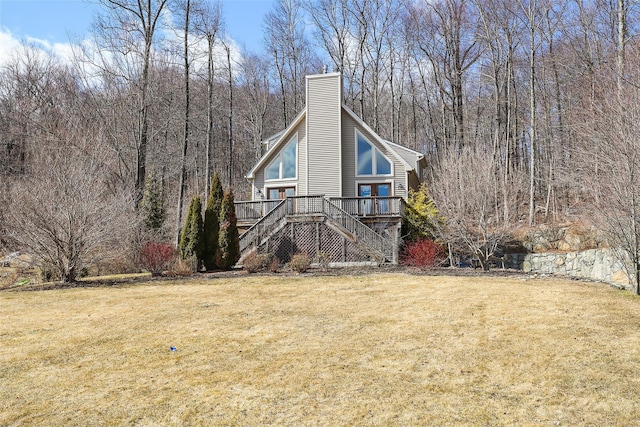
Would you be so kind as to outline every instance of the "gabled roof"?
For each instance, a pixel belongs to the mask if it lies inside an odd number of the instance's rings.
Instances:
[[[412,153],[415,157],[416,162],[420,161],[424,156],[418,152],[383,139],[374,131],[344,103],[343,103],[342,107],[358,125],[362,127],[371,135],[375,138],[377,142],[386,148],[398,158],[404,165],[407,170],[415,170],[415,165],[411,165],[406,159],[405,156],[398,150],[401,149],[406,153]]]
[[[418,163],[425,163],[426,167],[425,155],[421,153],[412,149],[400,145],[387,140],[385,140],[386,143],[397,151],[399,155],[403,156],[408,162],[408,159],[414,160]]]
[[[376,141],[390,152],[394,154],[399,161],[404,165],[407,170],[415,170],[417,166],[409,163],[408,158],[415,159],[416,164],[424,159],[424,155],[416,151],[386,140],[382,138],[372,129],[345,104],[343,102],[342,108],[355,122],[369,133]],[[277,151],[285,142],[289,140],[292,132],[306,116],[306,106],[287,128],[280,132],[268,138],[262,142],[272,146],[268,150],[253,167],[246,176],[247,179],[254,179],[256,171],[264,165],[270,157],[272,153]],[[274,139],[278,139],[275,144],[271,144]]]
[[[280,149],[278,148],[286,142],[283,141],[288,141],[289,137],[291,133],[298,125],[306,115],[306,106],[290,124],[289,126],[282,131],[273,135],[265,141],[268,145],[274,138],[278,139],[276,143],[271,146],[268,150],[253,167],[248,173],[245,178],[250,179],[254,178],[255,171],[262,167],[274,151]]]

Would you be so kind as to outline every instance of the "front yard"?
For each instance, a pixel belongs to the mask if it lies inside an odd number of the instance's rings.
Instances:
[[[360,276],[289,277],[285,276],[245,276],[237,278],[190,279],[93,288],[79,288],[32,292],[0,292],[0,425],[499,425],[636,425],[640,417],[637,392],[640,387],[640,298],[601,284],[517,277],[433,277],[386,273]]]

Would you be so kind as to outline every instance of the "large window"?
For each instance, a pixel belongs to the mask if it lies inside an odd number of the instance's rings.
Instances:
[[[297,177],[297,135],[296,135],[274,159],[269,165],[266,170],[266,180],[293,179]]]
[[[357,175],[389,175],[392,173],[391,168],[391,162],[385,157],[383,153],[374,146],[359,133],[357,133]]]

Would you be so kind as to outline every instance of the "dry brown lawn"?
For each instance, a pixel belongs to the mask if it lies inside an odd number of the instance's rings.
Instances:
[[[0,426],[71,425],[285,425],[289,426],[388,425],[640,425],[640,299],[604,285],[571,281],[484,277],[429,277],[400,274],[381,274],[366,276],[324,277],[251,276],[34,292],[0,292]]]

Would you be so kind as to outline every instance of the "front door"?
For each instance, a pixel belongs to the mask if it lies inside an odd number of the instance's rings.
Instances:
[[[391,183],[375,183],[373,184],[359,184],[358,189],[358,197],[391,197]],[[372,200],[361,200],[360,205],[360,215],[383,214],[389,214],[389,199],[374,199]]]

